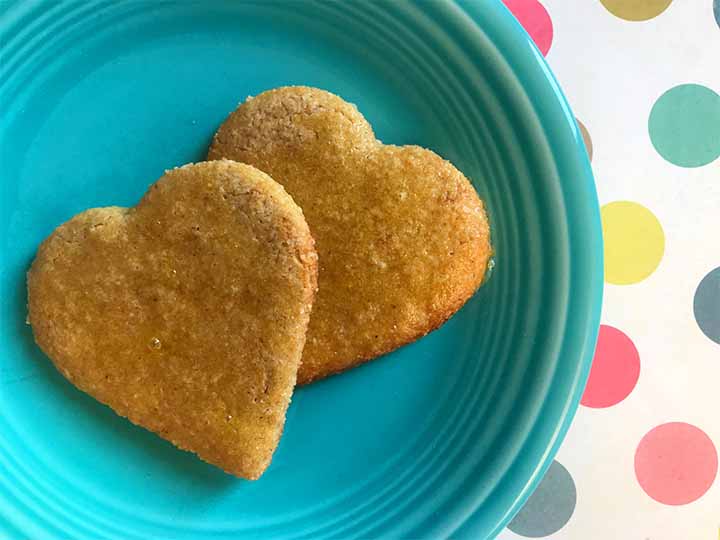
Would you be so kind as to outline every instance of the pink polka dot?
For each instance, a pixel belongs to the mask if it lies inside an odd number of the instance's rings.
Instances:
[[[548,13],[542,4],[536,0],[503,0],[504,3],[524,28],[531,37],[543,55],[546,56],[550,49],[553,37],[553,28],[552,21]]]
[[[629,337],[619,330],[611,326],[601,324],[594,358],[589,378],[581,401],[582,405],[593,408],[602,408],[609,407],[618,403],[627,397],[633,390],[638,380],[640,371],[640,359],[637,349]]]
[[[666,505],[682,505],[695,501],[708,491],[716,477],[718,469],[718,456],[715,447],[709,437],[700,429],[687,423],[675,422],[658,426],[645,435],[638,446],[635,456],[635,469],[637,480],[644,491],[653,499]]]

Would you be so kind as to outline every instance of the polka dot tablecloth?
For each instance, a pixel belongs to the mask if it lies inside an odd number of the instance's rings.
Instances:
[[[720,436],[720,0],[503,0],[545,55],[575,112],[593,167],[600,202],[605,248],[605,287],[602,323],[589,380],[572,428],[541,484],[501,536],[502,540],[538,538],[588,540],[720,540],[720,479],[717,472]]]

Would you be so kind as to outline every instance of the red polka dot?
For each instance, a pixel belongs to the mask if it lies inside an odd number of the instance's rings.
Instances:
[[[609,407],[618,403],[627,397],[633,390],[638,380],[640,371],[640,361],[638,351],[629,337],[619,330],[611,326],[601,324],[595,354],[588,382],[581,401],[582,405],[593,408],[602,408]]]
[[[716,477],[718,469],[718,455],[712,440],[701,430],[691,424],[676,422],[658,426],[645,435],[638,446],[635,456],[635,469],[637,480],[644,491],[653,499],[666,505],[682,505],[695,501],[708,491]]]
[[[524,28],[531,37],[544,56],[546,56],[551,46],[553,37],[553,28],[552,21],[548,13],[542,4],[536,0],[503,0],[504,3]]]

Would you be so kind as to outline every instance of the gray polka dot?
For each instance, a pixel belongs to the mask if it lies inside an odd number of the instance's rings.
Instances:
[[[720,0],[714,0],[713,5],[713,10],[715,19],[718,25],[719,28],[720,26]]]
[[[535,491],[527,501],[525,505],[510,523],[508,527],[511,531],[519,535],[532,538],[538,538],[545,537],[558,531],[567,524],[574,511],[576,503],[576,487],[570,474],[558,461],[553,461],[545,476]]]
[[[707,274],[702,280],[698,286],[694,298],[694,313],[697,323],[704,334],[712,340],[720,344],[720,266]]]

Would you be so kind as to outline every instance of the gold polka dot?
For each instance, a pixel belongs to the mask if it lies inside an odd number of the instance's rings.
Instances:
[[[580,120],[576,118],[588,155],[591,161],[593,157],[593,147],[591,138],[589,133],[586,127]]]
[[[673,0],[600,0],[603,6],[614,15],[622,19],[630,21],[643,21],[651,19],[659,15],[668,8]]]

